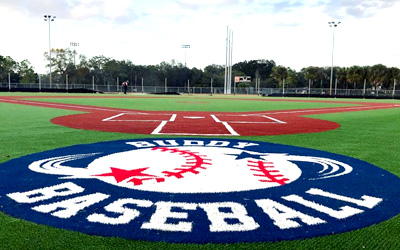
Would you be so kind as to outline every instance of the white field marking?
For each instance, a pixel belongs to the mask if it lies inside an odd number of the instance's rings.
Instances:
[[[242,121],[231,121],[228,123],[241,124],[275,124],[278,122],[258,122]]]
[[[261,116],[274,121],[277,123],[286,124],[286,122],[282,121],[279,120],[265,115]]]
[[[4,99],[0,98],[0,101],[5,102],[20,103],[30,105],[37,105],[48,106],[53,107],[81,109],[87,110],[110,111],[116,112],[121,111],[120,109],[102,108],[86,106],[74,105],[63,104],[32,101],[22,100],[8,99]],[[372,110],[376,108],[387,108],[400,107],[397,103],[392,105],[371,106],[351,107],[342,107],[326,108],[314,109],[291,111],[285,111],[275,112],[263,113],[266,114],[281,114],[300,113],[313,112],[317,111],[332,110],[359,110],[368,109]],[[141,114],[147,114],[149,113],[133,112],[129,113],[136,114],[134,113]],[[255,115],[257,114],[243,114],[242,116],[248,116]],[[166,113],[162,115],[167,115]]]
[[[165,125],[166,125],[168,121],[162,121],[160,124],[151,134],[161,134],[160,132]]]
[[[115,112],[122,111],[117,109],[104,108],[92,107],[86,106],[72,105],[64,104],[50,103],[33,101],[17,100],[13,100],[9,99],[11,100],[3,100],[3,101],[8,102],[20,103],[30,105],[41,105],[45,107],[48,106],[48,107],[63,108],[83,109],[84,111],[88,110],[107,111],[111,111]],[[0,99],[1,102],[2,100],[3,99]]]
[[[290,111],[283,111],[264,113],[265,114],[283,114],[302,113],[314,112],[327,111],[332,111],[339,110],[343,112],[347,111],[348,110],[373,110],[379,108],[387,108],[400,107],[400,105],[383,105],[379,106],[371,106],[351,107],[340,107],[330,108],[310,109]]]
[[[240,135],[226,122],[222,122],[222,123],[231,134],[231,135],[238,136]]]
[[[122,113],[115,115],[104,119],[102,120],[103,122],[112,120],[118,117],[120,117],[124,115],[126,113]]]
[[[109,122],[161,122],[164,120],[109,120],[111,121],[106,121]]]
[[[191,119],[203,119],[206,117],[202,116],[185,116],[182,118]]]
[[[22,100],[8,99],[4,99],[0,98],[0,101],[8,103],[17,103],[31,105],[39,105],[52,107],[59,108],[65,108],[82,109],[85,111],[89,110],[104,111],[109,111],[116,112],[121,111],[120,109],[102,108],[86,106],[73,105],[63,104],[52,103],[33,101]],[[283,114],[302,113],[326,111],[326,110],[330,111],[339,109],[340,110],[372,110],[376,108],[387,108],[400,107],[397,103],[393,105],[370,106],[352,107],[344,107],[326,108],[314,109],[291,111],[285,111],[275,112],[263,113],[266,114]],[[133,112],[129,112],[129,114],[147,114],[149,113]],[[243,114],[242,116],[251,116],[257,114]],[[170,114],[161,114],[164,115],[172,115]]]
[[[166,124],[170,121],[172,120],[174,121],[176,117],[176,114],[174,114],[169,121],[162,121],[160,124],[151,134],[162,135],[187,135],[192,136],[190,135],[197,136],[239,136],[239,134],[226,122],[221,122],[215,115],[211,115],[211,116],[216,122],[221,123],[225,126],[225,128],[231,133],[229,134],[212,134],[192,133],[161,133],[161,131]]]
[[[221,121],[214,115],[210,115],[217,123],[221,123]]]
[[[175,121],[175,120],[177,116],[177,114],[173,114],[169,120],[171,122]]]
[[[177,116],[177,114],[173,114],[168,121],[165,121],[165,120],[160,123],[159,126],[150,134],[163,134],[161,133],[160,132],[163,128],[168,122],[172,122],[175,121],[175,120]]]
[[[66,108],[79,109],[83,109],[83,111],[91,110],[100,111],[102,111],[121,112],[121,109],[103,108],[97,107],[83,106],[72,104],[73,105],[65,104],[52,103],[33,101],[22,100],[8,99],[4,99],[0,98],[0,101],[3,102],[9,103],[10,102],[19,104],[34,105],[41,105],[45,107]],[[130,114],[151,115],[174,115],[172,114],[153,114],[141,112],[137,112],[133,111],[133,112],[128,111],[123,113],[124,114]],[[135,121],[148,121],[146,120],[132,120]],[[155,121],[163,121],[161,120],[152,120]],[[130,121],[128,120],[120,120],[123,121]]]
[[[170,114],[151,114],[147,113],[131,112],[125,112],[127,113],[122,113],[108,118],[101,120],[104,122],[160,122],[165,120],[159,119],[146,120],[132,119],[120,119],[116,120],[114,119],[120,117],[123,115],[128,115],[126,114],[135,115],[137,114],[142,115],[172,115]],[[174,121],[176,116],[176,114],[173,114],[169,121]]]
[[[224,121],[225,122],[220,121],[215,115],[209,115],[218,123],[222,123],[225,127],[231,134],[231,135],[238,136],[240,135],[228,124],[228,123]]]
[[[179,135],[196,136],[239,136],[239,134],[233,135],[235,134],[210,134],[194,133],[157,133],[157,135]]]
[[[108,111],[112,111],[116,112],[121,111],[120,109],[104,108],[86,106],[82,106],[73,104],[73,105],[53,103],[33,101],[14,99],[6,99],[0,98],[0,101],[4,102],[23,103],[30,105],[40,105],[54,107],[61,107],[79,109],[89,110]],[[347,107],[342,107],[326,108],[302,110],[292,111],[287,111],[275,112],[263,113],[266,114],[275,114],[298,113],[311,112],[329,110],[359,110],[368,109],[383,108],[387,108],[400,107],[400,104],[388,104],[390,105],[373,106],[369,106]],[[148,114],[144,113],[137,112],[135,113],[142,114]],[[243,114],[242,116],[247,116],[248,114]],[[249,114],[250,117],[251,115],[256,115],[257,114]]]
[[[264,115],[256,114],[247,114],[245,115],[226,115],[229,116],[239,116],[250,117],[248,116],[257,117],[263,117],[271,120],[274,122],[264,122],[246,121],[228,121],[231,123],[248,124],[273,124],[275,123],[286,124],[286,122]]]

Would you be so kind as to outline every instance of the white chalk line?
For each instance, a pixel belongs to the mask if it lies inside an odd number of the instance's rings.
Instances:
[[[104,108],[96,107],[85,106],[75,105],[64,104],[52,103],[41,102],[33,101],[22,100],[6,99],[1,99],[0,97],[0,101],[5,102],[10,102],[19,104],[36,105],[40,105],[46,107],[53,107],[57,108],[58,107],[62,108],[75,109],[83,109],[83,111],[93,110],[96,111],[118,112],[121,112],[121,109]],[[153,113],[147,113],[135,111],[126,111],[122,113],[125,114],[130,114],[151,115],[170,115],[172,114],[159,113],[161,114]]]
[[[150,134],[181,135],[193,135],[216,136],[240,136],[228,123],[254,123],[261,124],[272,123],[270,122],[263,122],[229,121],[231,122],[222,121],[214,115],[209,115],[218,123],[222,123],[225,127],[231,134],[208,134],[186,133],[161,133],[161,131],[165,125],[169,122],[174,122],[178,114],[158,114],[139,112],[131,112],[127,111],[104,119],[101,121],[136,122],[157,122],[161,121],[160,125]],[[263,113],[246,114],[236,115],[237,116],[260,116],[271,120],[277,123],[286,124],[286,122],[274,118],[266,115],[281,114],[310,113],[314,112],[329,111],[335,111],[362,110],[370,110],[383,108],[387,108],[400,107],[400,105],[395,104],[393,105],[370,106],[352,107],[322,108],[320,109],[296,110],[271,112]],[[8,99],[4,99],[0,98],[0,101],[8,103],[12,103],[32,105],[38,105],[46,107],[64,108],[73,109],[81,109],[84,111],[92,110],[97,111],[118,112],[120,109],[103,108],[86,106],[63,104],[42,102],[23,100]],[[126,114],[157,115],[169,115],[171,116],[169,120],[114,120]],[[229,116],[235,116],[234,114]]]
[[[169,122],[174,122],[177,116],[176,114],[175,114],[171,116],[170,120],[166,121],[162,121],[157,128],[150,134],[161,135],[193,135],[212,136],[239,136],[239,134],[226,122],[222,122],[214,115],[209,115],[218,123],[222,123],[227,130],[228,130],[229,134],[215,134],[195,133],[163,133],[161,132],[165,125]]]

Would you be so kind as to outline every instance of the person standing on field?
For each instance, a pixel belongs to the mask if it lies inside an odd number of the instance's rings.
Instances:
[[[122,83],[122,84],[124,88],[124,94],[128,93],[127,92],[128,85],[129,81],[126,81]]]

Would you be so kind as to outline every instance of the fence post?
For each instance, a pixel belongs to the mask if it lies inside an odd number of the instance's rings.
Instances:
[[[337,89],[337,77],[335,80],[335,97],[336,99]]]
[[[394,79],[394,83],[393,92],[392,96],[394,100],[396,86],[397,81],[398,80]]]
[[[364,79],[363,92],[363,97],[365,97],[366,91],[366,79]]]
[[[119,77],[116,78],[117,92],[119,92]]]
[[[41,76],[42,75],[38,74],[39,80],[39,92],[41,92]]]
[[[9,82],[8,80],[9,84],[9,90],[11,93],[11,82],[10,73],[8,73],[8,78]]]
[[[66,74],[66,92],[68,92],[68,74]]]
[[[213,78],[211,78],[211,95],[213,95]]]
[[[94,82],[94,76],[92,76],[92,84],[93,94],[95,94],[95,89],[94,84],[95,80]]]

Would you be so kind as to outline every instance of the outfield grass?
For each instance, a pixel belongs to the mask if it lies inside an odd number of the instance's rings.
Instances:
[[[81,233],[58,229],[25,221],[0,213],[0,249],[400,249],[400,216],[367,228],[345,233],[303,240],[269,243],[207,244],[208,245],[155,243],[86,235]],[[321,133],[272,136],[258,136],[240,137],[243,139],[270,142],[311,148],[346,155],[364,160],[387,170],[400,177],[400,108],[392,109],[363,111],[317,115],[311,117],[337,122],[342,126],[338,129]],[[0,163],[25,155],[71,145],[124,139],[157,137],[150,135],[140,135],[80,130],[55,125],[50,122],[51,119],[62,115],[75,114],[79,112],[56,109],[3,103],[0,102]],[[151,110],[232,111],[252,111],[350,106],[346,104],[290,102],[266,101],[261,97],[250,100],[235,100],[203,96],[181,97],[145,98],[69,99],[63,98],[39,99],[45,101],[112,107]],[[379,100],[378,102],[400,102]]]
[[[235,98],[231,99],[216,97],[207,97],[209,98],[195,96],[191,97],[184,96],[170,97],[164,97],[154,96],[150,98],[128,98],[121,100],[118,96],[114,98],[110,97],[102,100],[100,104],[96,98],[80,98],[76,99],[64,98],[29,99],[32,100],[57,103],[83,105],[108,107],[124,109],[130,109],[152,111],[205,111],[214,112],[218,111],[225,112],[234,112],[267,111],[277,110],[298,109],[325,108],[337,107],[358,106],[355,104],[329,103],[324,103],[298,102],[294,105],[293,103],[276,100],[271,102],[270,99],[263,98],[243,99],[239,102]]]

